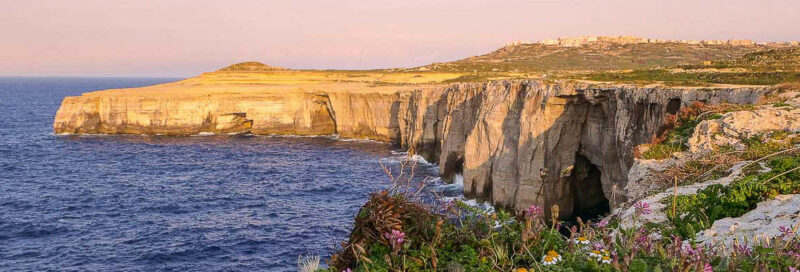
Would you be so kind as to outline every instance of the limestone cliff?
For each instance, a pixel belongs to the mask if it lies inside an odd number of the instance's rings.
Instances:
[[[667,114],[677,112],[681,106],[697,101],[712,103],[726,102],[739,103],[754,103],[764,90],[759,88],[671,88],[655,87],[647,88],[618,85],[567,83],[545,83],[538,81],[519,80],[515,81],[496,81],[483,84],[459,84],[437,89],[414,91],[401,96],[400,116],[401,146],[411,148],[430,161],[438,161],[443,176],[448,177],[454,173],[463,172],[466,195],[490,200],[497,205],[520,208],[533,204],[546,205],[559,204],[562,218],[573,215],[573,210],[590,213],[624,201],[626,197],[624,190],[628,171],[633,162],[633,150],[636,145],[646,142],[660,129]]]
[[[665,116],[694,101],[746,103],[755,103],[764,88],[674,88],[562,82],[547,83],[535,80],[511,80],[443,85],[371,85],[364,83],[294,85],[290,84],[240,84],[234,78],[225,83],[200,82],[196,79],[129,90],[112,90],[88,93],[78,97],[66,97],[55,118],[54,129],[56,133],[118,133],[187,135],[204,132],[225,133],[320,135],[336,134],[345,138],[366,138],[394,143],[439,164],[443,177],[463,172],[466,195],[490,200],[496,204],[509,207],[559,204],[562,217],[609,207],[624,200],[628,170],[633,162],[633,147],[649,140],[660,128]]]

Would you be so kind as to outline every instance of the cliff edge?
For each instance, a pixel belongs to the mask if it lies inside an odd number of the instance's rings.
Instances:
[[[438,163],[445,179],[463,173],[466,195],[484,199],[505,207],[525,207],[532,204],[561,206],[561,217],[574,217],[573,211],[605,211],[626,199],[625,188],[628,170],[632,165],[634,147],[650,140],[661,128],[665,117],[696,101],[711,103],[754,103],[767,89],[763,87],[704,88],[653,87],[564,81],[548,82],[534,79],[500,80],[478,83],[462,83],[376,84],[371,78],[405,77],[401,74],[342,77],[321,72],[305,72],[277,70],[268,73],[232,72],[216,72],[177,82],[139,88],[100,91],[65,98],[55,117],[54,130],[56,134],[142,134],[187,135],[202,133],[242,133],[288,135],[337,135],[343,138],[369,139],[393,143]],[[298,83],[296,78],[303,78],[306,82]]]

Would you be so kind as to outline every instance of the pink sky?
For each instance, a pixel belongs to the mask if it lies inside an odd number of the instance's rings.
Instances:
[[[0,76],[54,75],[63,76],[190,76],[238,62],[251,60],[288,68],[345,69],[411,67],[437,62],[454,60],[491,51],[511,41],[586,35],[635,35],[654,38],[695,39],[717,39],[744,38],[763,41],[800,39],[800,0],[664,0],[608,1],[592,0],[538,1],[504,0],[427,0],[423,1],[385,0],[280,1],[110,0],[0,0]]]

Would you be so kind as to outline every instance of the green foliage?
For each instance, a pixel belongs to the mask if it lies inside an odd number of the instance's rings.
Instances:
[[[794,194],[800,192],[800,171],[793,171],[778,177],[778,175],[796,167],[800,166],[800,156],[787,156],[770,160],[767,165],[772,169],[768,172],[751,174],[735,181],[728,186],[716,184],[707,187],[691,195],[681,195],[676,198],[677,216],[668,214],[669,219],[675,227],[675,232],[681,236],[687,238],[693,237],[696,232],[709,228],[714,221],[728,217],[738,217],[754,209],[758,203],[781,194]],[[668,201],[668,206],[672,205],[671,197]]]
[[[675,152],[679,152],[688,150],[688,140],[694,132],[696,126],[704,120],[708,120],[721,118],[720,114],[707,115],[699,117],[700,112],[703,106],[701,105],[694,105],[681,109],[680,113],[669,116],[675,119],[669,119],[665,126],[667,130],[664,134],[660,136],[656,143],[652,144],[647,151],[643,152],[640,157],[644,159],[665,159],[670,157]]]
[[[704,86],[710,84],[764,85],[772,85],[789,82],[796,82],[800,81],[800,72],[770,71],[772,72],[673,72],[668,69],[651,69],[649,70],[637,70],[623,73],[613,72],[605,72],[595,73],[581,77],[584,79],[598,81],[609,81],[629,83],[638,83],[643,84],[655,82],[662,82],[668,85],[687,86]]]
[[[433,71],[444,72],[459,72],[476,73],[499,72],[523,72],[594,71],[632,69],[644,69],[660,67],[668,67],[701,63],[706,60],[721,60],[740,56],[758,49],[757,47],[708,46],[672,43],[662,44],[619,44],[589,45],[574,47],[566,47],[537,44],[526,44],[504,47],[484,55],[472,57],[457,61],[444,63],[437,63],[426,66]]]
[[[643,83],[662,82],[668,85],[676,85],[699,86],[711,84],[769,85],[800,81],[800,48],[788,48],[767,50],[748,53],[740,57],[731,59],[720,59],[708,65],[695,64],[678,66],[677,69],[658,68],[650,69],[642,69],[626,72],[596,72],[578,77],[585,79],[600,81],[610,81],[634,83]]]
[[[671,157],[673,153],[678,152],[684,151],[687,149],[682,145],[668,144],[662,143],[660,144],[656,144],[651,146],[646,152],[642,153],[641,158],[644,159],[652,159],[659,160],[666,159]]]
[[[346,246],[332,257],[330,271],[341,271],[350,268],[354,271],[688,271],[702,271],[704,266],[709,265],[716,271],[782,271],[800,264],[800,260],[791,256],[791,250],[800,249],[797,239],[782,240],[782,236],[768,243],[752,244],[753,255],[736,255],[710,247],[697,248],[693,256],[687,255],[685,245],[681,237],[690,237],[700,230],[707,228],[717,219],[741,215],[753,209],[757,203],[776,195],[800,192],[800,173],[787,171],[800,166],[800,157],[786,154],[764,161],[771,171],[763,173],[754,171],[728,186],[716,185],[710,186],[692,195],[679,196],[677,200],[678,216],[668,216],[673,226],[649,224],[637,229],[622,229],[614,221],[598,226],[580,221],[573,227],[567,228],[544,217],[541,208],[515,213],[504,210],[488,213],[459,201],[448,205],[429,205],[418,203],[404,196],[383,192],[374,194],[357,215],[355,227]],[[392,230],[405,232],[405,240],[398,245],[386,236]],[[771,143],[764,138],[753,138],[746,143],[754,149]],[[560,258],[553,264],[544,264],[545,257],[554,253]],[[769,135],[769,139],[790,138],[780,133]],[[674,234],[679,236],[665,235],[661,238],[654,238],[653,233]],[[684,135],[677,131],[673,137],[680,138]],[[607,257],[607,262],[600,261],[599,256]],[[584,245],[578,237],[588,242]]]

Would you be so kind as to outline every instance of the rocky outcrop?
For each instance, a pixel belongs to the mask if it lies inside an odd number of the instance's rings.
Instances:
[[[724,114],[720,119],[708,120],[702,122],[696,127],[693,135],[688,142],[691,151],[697,153],[703,153],[712,151],[721,146],[729,146],[741,151],[745,146],[741,141],[765,133],[776,131],[800,132],[800,107],[794,106],[793,103],[800,103],[800,98],[795,98],[788,101],[787,105],[774,106],[770,105],[761,107],[757,109],[749,111],[737,111]]]
[[[743,175],[743,171],[742,167],[746,166],[750,162],[740,162],[730,169],[730,173],[727,176],[702,182],[676,187],[671,190],[665,190],[647,197],[638,201],[649,205],[652,213],[641,215],[638,218],[634,216],[636,209],[633,204],[615,210],[616,215],[622,219],[620,226],[625,229],[629,229],[642,226],[649,223],[658,224],[663,223],[667,221],[667,208],[664,203],[666,199],[681,195],[689,195],[694,194],[701,190],[713,185],[718,185],[727,186]]]
[[[368,86],[364,84],[312,85],[299,86],[254,84],[199,84],[191,80],[130,90],[115,90],[96,92],[65,98],[56,116],[54,127],[56,133],[196,134],[201,132],[230,133],[317,135],[337,134],[345,138],[363,138],[392,142],[430,161],[438,161],[442,175],[448,178],[463,172],[466,195],[489,200],[498,205],[509,207],[559,204],[562,218],[571,216],[577,211],[605,210],[623,201],[628,170],[633,162],[633,147],[649,140],[661,127],[667,114],[674,113],[682,106],[696,101],[711,102],[754,103],[763,92],[763,88],[673,88],[566,82],[545,82],[533,80],[511,80],[431,86],[408,85],[396,86]]]
[[[794,194],[792,195],[778,195],[773,199],[759,203],[755,209],[737,218],[726,218],[715,221],[709,229],[701,231],[697,234],[697,241],[712,244],[716,244],[721,243],[727,245],[731,245],[736,239],[740,242],[758,239],[765,241],[777,236],[786,235],[791,235],[792,230],[797,224],[797,216],[800,211],[800,195]],[[782,229],[788,233],[783,233]]]

